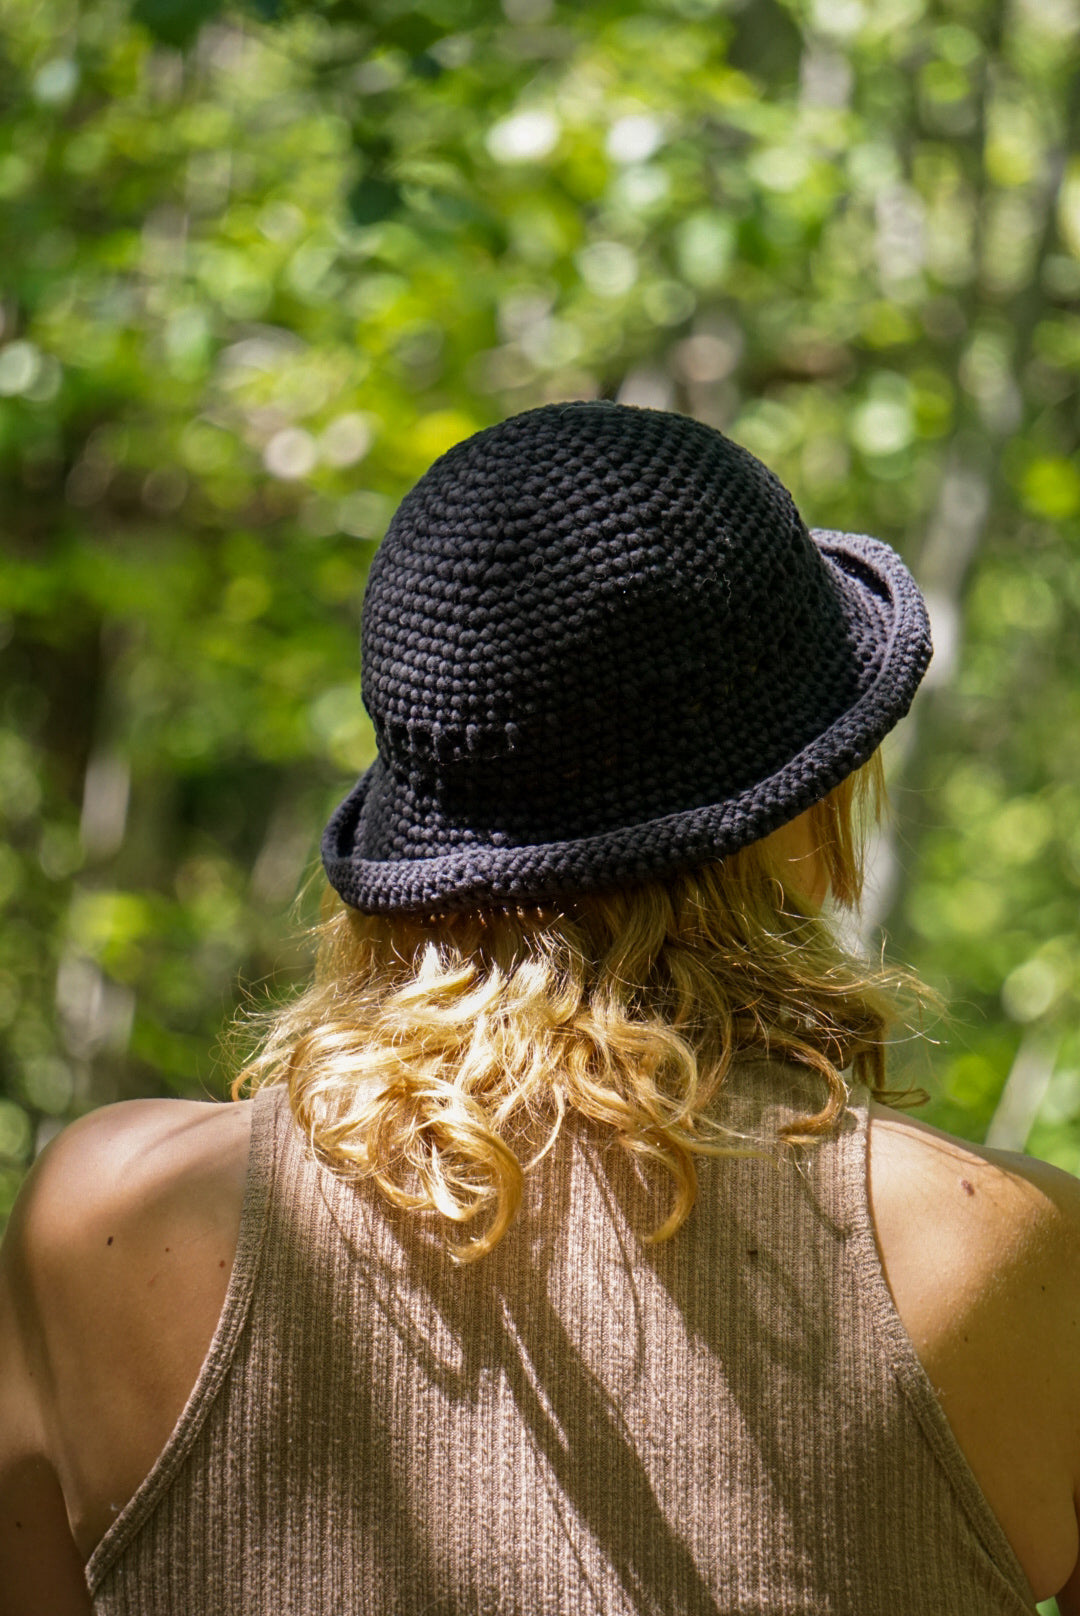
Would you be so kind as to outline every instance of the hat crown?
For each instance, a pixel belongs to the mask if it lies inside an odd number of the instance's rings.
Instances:
[[[620,822],[632,801],[639,817],[687,805],[687,787],[703,802],[738,788],[789,757],[823,724],[819,697],[804,684],[807,661],[850,660],[852,651],[831,575],[782,483],[750,453],[704,424],[671,413],[600,403],[542,406],[475,435],[440,457],[402,502],[373,562],[363,613],[363,692],[385,764],[409,778],[440,777],[444,791],[468,799],[470,778],[486,799],[485,813],[518,834],[531,813],[531,834],[584,834]],[[558,806],[551,775],[562,776],[578,795]],[[642,799],[643,766],[658,787]],[[851,694],[834,686],[837,712]]]
[[[931,654],[927,611],[912,577],[889,546],[870,536],[806,530],[785,488],[755,457],[705,425],[674,414],[601,403],[550,405],[510,419],[450,449],[404,499],[373,562],[363,612],[363,694],[375,726],[380,754],[333,814],[321,840],[326,875],[347,903],[379,912],[429,913],[497,902],[537,902],[661,876],[729,853],[793,818],[864,762],[908,707]]]

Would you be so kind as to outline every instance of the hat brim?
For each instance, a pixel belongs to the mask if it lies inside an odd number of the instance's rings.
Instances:
[[[383,815],[396,784],[380,758],[365,773],[331,818],[322,840],[322,858],[328,880],[347,904],[370,913],[434,913],[510,904],[533,904],[643,881],[720,858],[774,831],[815,803],[870,758],[887,734],[907,712],[932,655],[929,623],[921,593],[900,558],[885,542],[866,536],[811,529],[811,536],[834,576],[847,610],[870,628],[880,651],[864,672],[856,700],[794,756],[766,778],[727,799],[574,840],[530,845],[487,845],[474,842],[428,858],[365,857],[367,809],[376,795]]]

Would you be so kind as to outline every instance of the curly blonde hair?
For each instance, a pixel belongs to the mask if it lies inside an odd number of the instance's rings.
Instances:
[[[884,1088],[887,1030],[928,993],[906,972],[872,968],[844,950],[820,908],[798,894],[767,838],[723,859],[666,878],[535,907],[498,907],[426,916],[378,916],[348,908],[328,886],[324,896],[313,982],[291,1004],[244,1018],[262,1037],[232,1086],[234,1099],[270,1083],[287,1084],[292,1111],[319,1158],[345,1178],[372,1180],[395,1206],[435,1212],[471,1236],[450,1249],[459,1262],[480,1258],[499,1242],[519,1207],[525,1174],[553,1145],[569,1111],[609,1127],[626,1148],[668,1170],[674,1183],[674,1205],[649,1240],[671,1237],[690,1214],[697,1193],[696,1157],[761,1154],[760,1147],[722,1126],[709,1110],[736,1056],[765,1056],[809,1068],[826,1081],[827,1099],[820,1112],[791,1121],[781,1132],[788,1143],[812,1143],[828,1134],[847,1101],[844,1069],[893,1104],[922,1103],[925,1093]],[[884,796],[879,753],[811,810],[810,824],[837,903],[854,908],[861,896],[866,805],[879,817]]]

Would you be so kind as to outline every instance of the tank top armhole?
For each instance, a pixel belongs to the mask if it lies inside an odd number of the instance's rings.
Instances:
[[[132,1541],[174,1479],[206,1419],[232,1361],[248,1312],[260,1263],[277,1158],[280,1118],[289,1109],[279,1103],[284,1090],[270,1085],[254,1095],[247,1169],[235,1257],[218,1322],[195,1384],[171,1434],[150,1471],[94,1549],[84,1570],[91,1597],[97,1592],[111,1567]]]
[[[1013,1548],[970,1467],[899,1314],[886,1277],[873,1222],[870,1195],[869,1108],[870,1092],[864,1084],[851,1088],[848,1106],[859,1124],[841,1136],[843,1214],[850,1233],[850,1248],[861,1282],[860,1290],[876,1339],[898,1385],[914,1411],[926,1439],[985,1550],[1024,1601],[1024,1610],[1035,1611],[1027,1579]]]

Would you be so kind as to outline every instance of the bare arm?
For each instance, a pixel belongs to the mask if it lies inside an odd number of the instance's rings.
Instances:
[[[1080,1616],[1080,1577],[1075,1570],[1067,1585],[1055,1596],[1060,1616]]]
[[[246,1169],[250,1106],[147,1099],[103,1107],[70,1126],[42,1152],[22,1189],[0,1252],[0,1616],[85,1616],[92,1610],[82,1569],[94,1547],[148,1472],[167,1440],[195,1381],[216,1324],[231,1271]]]
[[[1037,1600],[1057,1597],[1065,1616],[1080,1616],[1077,1502],[1080,1497],[1080,1181],[1035,1158],[966,1144],[918,1120],[874,1106],[871,1111],[871,1192],[874,1221],[888,1282],[903,1321],[976,1479],[1017,1554]]]
[[[32,1174],[14,1210],[0,1253],[0,1616],[88,1616],[92,1608],[85,1580],[82,1559],[71,1533],[64,1496],[55,1470],[48,1456],[42,1398],[45,1377],[27,1272],[30,1258],[26,1212],[38,1186]]]

